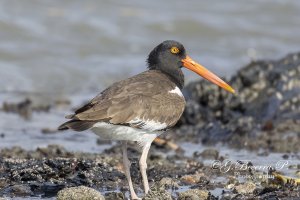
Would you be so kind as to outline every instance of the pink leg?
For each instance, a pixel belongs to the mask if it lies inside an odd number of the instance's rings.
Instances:
[[[144,191],[145,189],[145,193],[146,195],[149,191],[149,185],[146,171],[147,167],[147,161],[146,163],[148,154],[151,144],[152,143],[146,143],[143,147],[141,156],[139,162],[140,169],[143,181]]]
[[[131,196],[132,199],[139,199],[134,190],[133,185],[131,178],[130,171],[130,166],[131,164],[128,158],[127,153],[127,142],[125,141],[123,142],[122,143],[123,158],[123,162],[125,174],[128,182]]]

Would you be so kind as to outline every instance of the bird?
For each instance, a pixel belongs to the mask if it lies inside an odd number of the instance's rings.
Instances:
[[[155,47],[150,53],[147,60],[148,69],[143,72],[129,78],[114,83],[72,114],[65,117],[70,120],[57,127],[60,131],[70,129],[76,131],[84,131],[89,129],[103,139],[120,141],[122,147],[123,163],[124,172],[129,186],[130,194],[132,199],[140,199],[135,192],[130,173],[130,168],[131,164],[128,158],[127,151],[128,142],[132,141],[137,143],[141,149],[141,155],[139,159],[139,164],[145,195],[149,192],[149,185],[146,171],[147,167],[147,158],[150,147],[153,140],[167,130],[174,126],[183,114],[186,102],[182,92],[184,85],[184,75],[182,69],[184,67],[194,72],[231,93],[235,93],[234,89],[216,75],[198,63],[188,56],[184,47],[181,43],[173,40],[166,40]]]

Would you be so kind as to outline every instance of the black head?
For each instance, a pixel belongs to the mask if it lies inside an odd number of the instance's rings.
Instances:
[[[211,72],[188,56],[186,54],[185,49],[182,44],[176,41],[171,40],[167,40],[160,44],[151,51],[148,58],[148,66],[149,70],[159,70],[164,73],[168,75],[178,87],[182,89],[184,84],[184,77],[181,68],[184,67],[196,73],[206,79],[219,86],[232,93],[235,93],[234,89],[216,75]]]
[[[160,69],[160,70],[166,67],[168,68],[171,67],[175,68],[173,67],[181,68],[182,66],[182,62],[181,60],[185,58],[186,54],[184,46],[180,43],[176,41],[172,40],[166,40],[154,48],[149,55],[147,62],[148,62],[148,68],[151,69]]]
[[[175,83],[179,86],[178,87],[182,88],[184,83],[184,79],[183,74],[181,70],[183,64],[182,61],[186,56],[186,52],[184,46],[180,43],[176,41],[172,40],[168,40],[163,42],[154,48],[149,55],[147,62],[148,62],[148,68],[151,70],[160,70],[173,78]]]

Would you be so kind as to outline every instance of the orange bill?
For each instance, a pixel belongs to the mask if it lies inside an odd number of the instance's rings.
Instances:
[[[193,71],[199,75],[215,84],[232,93],[235,93],[235,90],[225,82],[216,75],[201,65],[197,63],[188,56],[185,57],[187,58],[182,59],[183,65],[185,67],[188,69]]]

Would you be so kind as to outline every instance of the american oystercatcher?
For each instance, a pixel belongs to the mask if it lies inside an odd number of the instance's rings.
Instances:
[[[148,57],[148,70],[132,77],[115,83],[106,89],[94,98],[87,104],[75,111],[75,113],[66,117],[70,120],[60,126],[59,130],[71,129],[77,131],[82,131],[90,129],[103,139],[116,140],[122,141],[123,161],[125,174],[127,178],[132,199],[138,199],[133,187],[130,172],[130,162],[127,155],[127,141],[136,141],[142,149],[142,153],[139,162],[145,193],[147,194],[149,190],[149,186],[146,171],[147,166],[146,162],[149,149],[153,140],[166,130],[174,126],[181,116],[185,107],[185,99],[181,91],[184,85],[184,76],[181,68],[185,67],[191,70],[217,85],[234,94],[234,90],[225,82],[205,68],[191,59],[186,53],[184,46],[180,42],[169,40],[163,42],[153,49]]]

